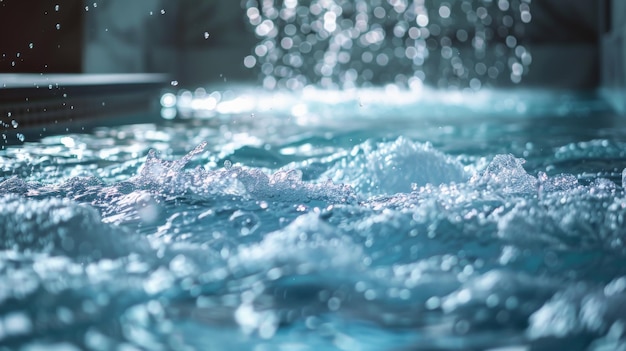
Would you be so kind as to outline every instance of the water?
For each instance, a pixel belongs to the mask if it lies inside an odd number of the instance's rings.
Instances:
[[[41,350],[140,350],[238,349],[245,350],[614,350],[626,347],[626,252],[624,244],[626,205],[622,171],[626,168],[626,124],[592,96],[557,93],[506,91],[465,94],[424,89],[419,94],[390,87],[332,92],[310,89],[297,93],[273,93],[242,87],[234,90],[184,92],[164,98],[169,109],[174,101],[187,120],[99,129],[90,134],[56,136],[2,150],[0,157],[0,349]]]
[[[259,39],[253,53],[244,60],[244,65],[257,71],[266,89],[282,88],[297,89],[313,84],[328,88],[348,88],[373,86],[390,83],[405,87],[419,87],[425,84],[447,89],[453,87],[475,91],[485,86],[520,83],[531,68],[532,54],[524,44],[524,33],[532,18],[530,0],[433,1],[429,0],[355,0],[266,1],[246,0],[245,4],[247,21]]]

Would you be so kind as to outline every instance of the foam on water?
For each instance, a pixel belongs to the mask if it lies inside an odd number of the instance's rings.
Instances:
[[[4,151],[0,190],[0,342],[10,348],[28,350],[49,346],[97,350],[119,348],[160,349],[208,348],[251,349],[255,347],[358,350],[407,349],[613,349],[624,346],[626,284],[625,245],[626,196],[622,182],[624,164],[620,142],[595,135],[585,139],[536,140],[519,148],[499,142],[501,135],[482,132],[478,150],[445,141],[457,126],[451,121],[389,125],[386,130],[313,128],[294,117],[291,121],[259,117],[243,124],[244,118],[236,115],[216,130],[209,121],[191,134],[189,125],[131,126],[97,132],[97,137],[73,135],[67,145],[54,138]],[[572,160],[595,160],[601,166],[591,175]],[[45,145],[56,142],[61,159],[44,158]],[[279,122],[279,133],[289,131],[291,137],[280,140],[265,129]],[[71,161],[77,143],[83,151],[80,162]],[[509,133],[524,139],[527,131],[510,127]],[[168,135],[173,149],[163,147],[163,135]],[[509,118],[506,123],[530,123],[522,118]],[[41,160],[26,171],[27,163],[19,160]],[[138,140],[133,150],[122,146]],[[465,133],[487,128],[479,125]],[[339,115],[342,124],[352,119]]]
[[[413,188],[429,184],[436,185],[467,180],[468,176],[460,163],[452,158],[437,151],[429,144],[414,143],[405,138],[401,137],[392,142],[374,144],[367,142],[353,148],[346,157],[340,159],[324,175],[338,182],[350,184],[360,193],[369,194],[384,194],[408,192]]]

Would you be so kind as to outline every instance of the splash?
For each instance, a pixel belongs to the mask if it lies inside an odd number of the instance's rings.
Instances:
[[[358,191],[365,194],[388,194],[409,192],[413,189],[428,184],[436,185],[464,181],[469,177],[461,164],[452,158],[437,151],[429,144],[414,143],[405,138],[401,137],[394,141],[376,144],[370,143],[364,143],[355,147],[329,170],[323,175],[338,182],[350,184]]]
[[[176,342],[191,348],[208,348],[216,342],[236,349],[267,342],[270,346],[293,345],[323,349],[449,349],[538,348],[548,345],[584,345],[595,351],[622,345],[626,283],[624,236],[626,197],[623,186],[600,176],[588,181],[570,173],[558,174],[532,168],[526,160],[508,153],[476,157],[445,152],[431,144],[401,137],[368,139],[354,145],[342,145],[324,153],[307,153],[273,168],[252,166],[240,161],[222,162],[203,141],[175,160],[166,160],[150,151],[140,167],[125,167],[137,171],[122,179],[82,175],[46,183],[8,177],[0,183],[0,302],[3,326],[9,321],[12,327],[0,339],[11,347],[28,349],[34,343],[52,343],[98,349],[103,345],[165,350]],[[554,157],[575,158],[601,151],[602,141],[553,148]],[[282,150],[312,143],[323,139],[307,138],[286,142]],[[614,157],[619,149],[606,149]]]
[[[203,152],[207,145],[207,141],[204,141],[180,159],[172,161],[163,160],[158,158],[154,149],[151,149],[148,153],[146,160],[138,175],[139,181],[149,183],[163,184],[172,181],[179,175],[181,170],[185,167],[194,156]]]

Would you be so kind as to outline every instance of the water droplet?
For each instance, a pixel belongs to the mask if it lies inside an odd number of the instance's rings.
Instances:
[[[55,27],[56,27],[57,30],[60,30],[61,26],[60,23],[57,23]]]
[[[18,123],[18,122],[14,120],[13,119],[11,123],[13,127],[13,128],[17,128],[19,124]]]
[[[61,7],[57,4],[57,6],[56,4],[54,8],[56,12],[58,12],[60,8]]]
[[[163,9],[161,9],[160,13],[163,15],[167,12]]]
[[[177,80],[173,80],[170,82],[171,86],[178,86],[178,84],[179,84]]]
[[[204,32],[204,38],[207,39],[209,38],[210,34],[208,32]]]
[[[229,160],[225,160],[224,163],[224,168],[229,169],[232,167],[232,162]]]
[[[28,45],[30,49],[33,49],[34,45],[32,42],[30,43],[28,44],[30,45]]]
[[[173,107],[176,105],[177,99],[176,95],[175,95],[171,93],[166,93],[161,97],[160,102],[162,107],[168,108]]]
[[[17,133],[16,135],[18,140],[22,142],[24,142],[25,138],[24,134],[21,133]]]
[[[254,56],[250,55],[249,55],[244,58],[244,66],[247,68],[253,68],[256,64],[256,59]]]

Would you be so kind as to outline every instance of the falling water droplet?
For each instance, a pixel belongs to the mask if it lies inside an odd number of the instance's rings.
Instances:
[[[57,23],[55,27],[56,27],[57,30],[60,30],[61,26],[60,23]]]
[[[30,45],[28,45],[30,49],[33,49],[34,45],[32,42],[30,43],[28,44]]]
[[[173,86],[177,86],[179,84],[177,80],[173,80],[169,83]]]
[[[210,34],[208,32],[204,32],[204,38],[207,39],[209,38]]]
[[[61,7],[57,4],[57,6],[56,4],[54,8],[56,13],[57,12],[58,12],[60,8]]]
[[[12,119],[12,123],[11,121],[13,128],[17,128],[19,124],[18,123],[17,121],[13,120]]]
[[[229,160],[225,160],[224,163],[224,168],[229,169],[232,167],[232,162]]]
[[[16,133],[18,134],[16,135],[18,140],[22,142],[24,142],[25,138],[24,134],[20,133]]]

